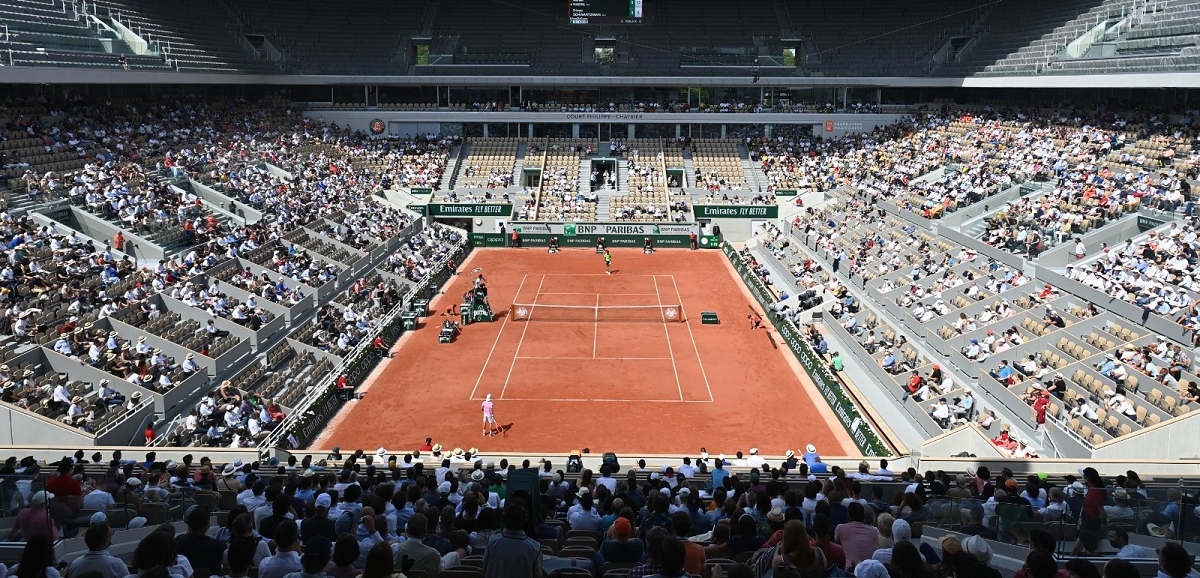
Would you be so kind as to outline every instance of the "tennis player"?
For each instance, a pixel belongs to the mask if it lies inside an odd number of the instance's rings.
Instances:
[[[487,394],[485,399],[481,406],[483,414],[483,423],[484,427],[483,434],[485,436],[495,436],[496,420],[494,416],[493,409],[492,394]]]
[[[611,274],[611,261],[612,259],[610,251],[606,248],[604,252],[604,258],[606,270],[606,274]]]

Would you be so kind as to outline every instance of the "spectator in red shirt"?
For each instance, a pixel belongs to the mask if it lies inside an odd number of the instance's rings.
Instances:
[[[813,547],[823,552],[828,566],[835,566],[839,568],[846,568],[846,559],[843,547],[830,541],[831,528],[828,516],[822,513],[818,513],[813,516],[812,523],[812,529],[813,535],[811,541]]]
[[[1096,469],[1089,467],[1082,472],[1087,489],[1079,517],[1078,526],[1080,532],[1087,531],[1099,536],[1105,515],[1103,508],[1107,500],[1107,493],[1104,488],[1104,484]]]
[[[64,459],[57,467],[58,474],[47,481],[45,487],[46,491],[54,496],[49,506],[51,514],[57,522],[61,525],[77,515],[82,503],[82,485],[72,475],[74,464],[70,459]]]
[[[1035,413],[1035,418],[1037,426],[1040,427],[1044,426],[1046,419],[1047,408],[1050,402],[1050,394],[1048,390],[1042,389],[1036,401],[1033,403],[1033,409]]]

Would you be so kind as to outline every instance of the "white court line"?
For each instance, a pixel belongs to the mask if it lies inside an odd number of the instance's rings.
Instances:
[[[710,402],[714,400],[710,384],[699,353],[689,319],[685,314],[683,307],[683,302],[682,297],[675,279],[674,275],[670,275],[677,296],[681,319],[684,319],[691,339],[696,357],[697,363],[700,368],[708,392],[710,397]]]
[[[662,324],[668,347],[668,351],[671,358],[672,366],[681,402],[684,399],[676,361],[673,352],[673,347],[671,343],[667,322],[664,314],[662,310],[662,301],[657,282],[657,276],[653,276],[653,281],[655,286],[656,296],[660,310],[660,315],[664,315]]]
[[[603,277],[608,275],[600,273],[591,274],[583,273],[547,273],[543,275],[547,277],[558,276],[576,277],[585,276],[598,276]],[[649,274],[626,274],[621,277],[654,277],[657,275]]]
[[[593,351],[592,359],[595,359],[597,354],[599,310],[600,304],[600,295],[598,292],[595,296],[596,300],[596,308],[594,311],[594,328]]]
[[[501,337],[503,331],[506,326],[510,316],[506,315],[498,332],[486,359],[476,383],[470,395],[470,399],[473,399],[480,385],[485,372],[496,347]],[[519,295],[528,275],[523,276],[516,295]]]
[[[628,403],[714,403],[710,400],[691,400],[669,399],[627,399],[605,398],[505,398],[505,401],[514,402],[603,402]],[[480,402],[483,398],[471,400]]]
[[[504,394],[508,385],[519,354],[520,349],[529,326],[528,320],[532,318],[535,313],[537,297],[540,293],[541,288],[544,283],[546,275],[542,275],[541,279],[534,297],[530,305],[529,314],[523,328],[508,372],[500,394],[499,399],[504,399]]]
[[[636,361],[647,360],[654,360],[663,361],[673,359],[668,357],[576,357],[548,356],[544,357],[540,356],[521,356],[514,359],[531,360],[632,360]]]
[[[616,296],[651,296],[656,294],[654,293],[611,293],[607,292],[599,293],[594,293],[590,292],[586,293],[578,292],[543,292],[538,295],[593,295]]]

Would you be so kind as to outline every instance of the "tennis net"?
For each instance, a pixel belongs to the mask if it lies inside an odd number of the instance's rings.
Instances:
[[[510,319],[514,321],[604,322],[612,321],[623,322],[647,321],[652,322],[680,322],[684,320],[682,308],[675,304],[614,306],[562,305],[515,303],[510,306]]]

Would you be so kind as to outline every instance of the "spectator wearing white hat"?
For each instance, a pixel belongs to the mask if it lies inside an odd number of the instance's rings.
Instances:
[[[815,445],[810,443],[805,446],[805,450],[801,457],[802,460],[811,468],[817,461],[819,456]]]
[[[912,532],[911,527],[908,522],[903,519],[895,519],[892,524],[892,532],[893,546],[899,542],[912,540]],[[892,559],[892,547],[876,549],[871,558],[885,564],[890,563]],[[924,554],[920,555],[924,560]]]
[[[40,533],[48,535],[52,540],[57,540],[59,536],[58,528],[48,512],[48,502],[55,498],[54,494],[44,491],[40,491],[33,494],[27,507],[23,509],[16,515],[13,526],[8,535],[8,540],[19,538],[27,540],[31,536]]]
[[[759,449],[755,447],[749,449],[749,457],[746,458],[746,466],[754,468],[761,468],[766,461],[759,455]]]

